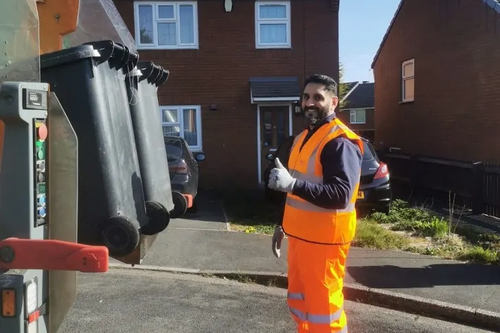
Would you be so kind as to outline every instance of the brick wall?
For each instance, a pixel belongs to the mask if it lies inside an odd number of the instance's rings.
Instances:
[[[497,132],[500,122],[500,15],[480,0],[405,0],[400,12],[374,66],[375,86],[375,102],[377,113],[375,121],[377,148],[396,146],[409,153],[457,159],[479,160],[500,163],[500,139]],[[401,61],[415,58],[415,102],[401,104]]]
[[[163,66],[171,71],[170,80],[158,91],[160,104],[167,105],[177,104],[182,105],[192,104],[201,105],[202,115],[202,134],[203,150],[207,158],[200,163],[200,186],[207,188],[233,186],[253,187],[257,186],[257,154],[256,105],[251,105],[248,80],[250,76],[298,76],[302,83],[305,76],[319,71],[338,79],[338,13],[331,11],[329,0],[291,0],[292,48],[287,50],[256,50],[255,43],[254,1],[234,1],[233,11],[227,14],[223,10],[223,1],[205,0],[198,2],[199,42],[200,50],[180,50],[140,51],[140,57],[154,62]],[[114,1],[133,35],[134,31],[133,1]],[[293,117],[295,133],[302,129],[301,118]],[[217,110],[210,111],[209,104],[217,104]]]

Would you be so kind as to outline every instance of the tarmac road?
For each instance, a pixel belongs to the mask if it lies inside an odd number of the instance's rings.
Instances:
[[[242,333],[294,333],[294,326],[285,301],[286,291],[281,289],[200,276],[129,270],[112,269],[107,274],[80,274],[77,300],[58,333],[166,333],[214,333],[219,332]],[[486,331],[362,304],[347,302],[346,307],[349,323],[350,333],[485,333]]]

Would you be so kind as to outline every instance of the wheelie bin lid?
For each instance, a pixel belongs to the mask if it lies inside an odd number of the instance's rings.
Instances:
[[[134,69],[137,64],[139,57],[137,53],[130,51],[127,47],[122,44],[114,42],[110,40],[102,40],[83,44],[78,46],[49,53],[40,55],[40,67],[44,69],[90,58],[92,58],[96,60],[98,64],[108,61],[117,70],[121,69],[126,73]]]
[[[154,64],[152,61],[139,61],[137,64],[137,68],[140,72],[140,76],[139,81],[147,80],[151,84],[158,86],[157,87],[163,84],[168,80],[170,73],[168,70],[159,65]]]

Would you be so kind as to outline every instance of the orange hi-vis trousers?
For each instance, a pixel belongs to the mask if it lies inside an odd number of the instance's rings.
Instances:
[[[288,237],[288,291],[287,302],[293,318],[297,324],[297,333],[348,333],[346,315],[344,311],[343,280],[345,273],[346,260],[350,245],[321,245],[300,240],[292,237]]]

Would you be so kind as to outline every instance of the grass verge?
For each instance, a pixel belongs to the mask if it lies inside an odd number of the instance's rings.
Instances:
[[[353,246],[386,250],[400,250],[458,260],[486,264],[500,264],[500,237],[492,234],[481,233],[472,228],[461,227],[452,219],[448,220],[438,216],[424,207],[410,206],[406,201],[396,200],[392,204],[389,214],[375,213],[358,220],[357,230]],[[233,230],[249,233],[272,234],[276,224],[280,222],[282,215],[282,209],[280,205],[274,205],[266,202],[260,193],[241,192],[227,193],[223,196],[225,210]]]
[[[248,191],[241,192],[229,192],[223,194],[223,200],[224,208],[231,226],[232,230],[242,231],[248,233],[272,234],[274,230],[274,226],[279,223],[282,217],[282,206],[269,203],[262,197],[261,193],[256,193]]]
[[[488,264],[500,264],[500,237],[492,234],[482,233],[471,227],[461,227],[454,218],[446,219],[437,215],[423,207],[410,206],[407,202],[400,200],[395,200],[389,214],[373,213],[367,219],[382,228],[408,239],[410,244],[406,244],[399,249],[423,254],[438,256],[449,259]]]

